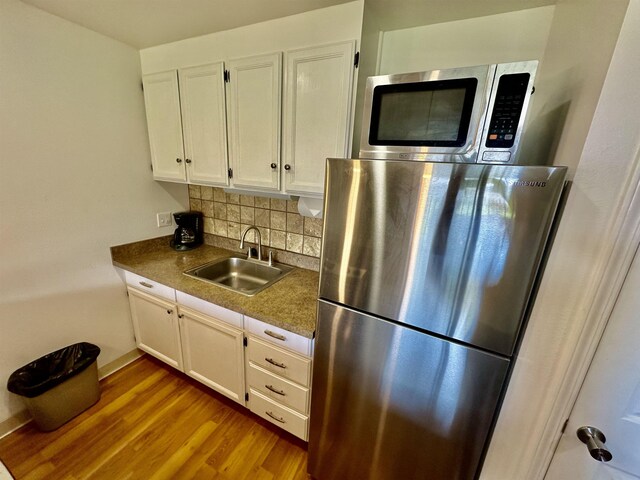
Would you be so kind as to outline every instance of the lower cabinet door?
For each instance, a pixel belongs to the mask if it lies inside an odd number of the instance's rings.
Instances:
[[[254,413],[300,438],[306,441],[308,436],[308,417],[277,403],[258,392],[250,387],[249,400],[249,408]]]
[[[213,318],[181,306],[179,315],[183,355],[184,359],[184,372],[195,379],[244,406],[244,391],[243,332],[239,329],[232,327]]]
[[[179,370],[183,370],[180,340],[180,334],[177,319],[176,305],[172,303],[132,288],[128,287],[129,299],[137,347]]]

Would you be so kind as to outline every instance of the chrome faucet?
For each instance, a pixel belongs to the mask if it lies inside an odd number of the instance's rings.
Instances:
[[[242,251],[244,248],[244,244],[245,238],[248,232],[252,229],[256,231],[257,237],[257,245],[258,243],[257,252],[257,256],[258,260],[262,261],[262,254],[261,235],[260,231],[257,227],[252,225],[252,226],[247,227],[244,231],[241,236],[240,245],[239,247]],[[251,258],[251,248],[249,248],[248,254],[247,258]]]

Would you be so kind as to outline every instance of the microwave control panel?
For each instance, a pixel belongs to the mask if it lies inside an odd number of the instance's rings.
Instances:
[[[485,146],[489,148],[511,148],[514,144],[518,126],[527,92],[527,88],[530,77],[530,73],[518,73],[516,74],[505,74],[500,77],[490,120]]]

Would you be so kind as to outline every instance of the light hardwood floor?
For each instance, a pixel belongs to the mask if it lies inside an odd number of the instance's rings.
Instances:
[[[103,479],[114,480],[137,479],[187,479],[194,478],[228,480],[308,479],[306,472],[307,455],[305,443],[252,414],[247,410],[147,355],[101,381],[102,397],[98,403],[57,430],[49,433],[40,432],[31,423],[0,440],[0,457],[17,480],[28,479]]]

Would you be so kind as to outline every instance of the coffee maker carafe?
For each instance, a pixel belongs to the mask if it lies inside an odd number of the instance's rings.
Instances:
[[[177,226],[170,244],[175,250],[189,250],[197,247],[203,243],[203,220],[201,212],[189,211],[191,212],[178,212],[173,214]]]

